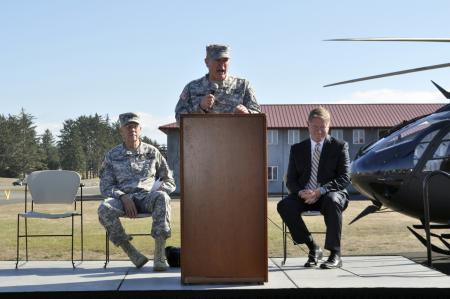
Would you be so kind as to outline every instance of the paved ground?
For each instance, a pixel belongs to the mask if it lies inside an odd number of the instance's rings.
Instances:
[[[129,261],[112,261],[108,267],[104,270],[102,261],[86,261],[78,265],[77,269],[73,270],[70,262],[62,261],[34,261],[21,264],[18,270],[14,269],[15,263],[11,261],[0,261],[0,292],[11,292],[108,291],[138,291],[171,290],[264,289],[334,288],[450,288],[450,276],[426,267],[402,256],[351,256],[343,258],[344,268],[334,270],[306,269],[302,267],[307,258],[288,258],[286,265],[281,267],[281,258],[269,258],[269,282],[262,285],[253,284],[203,285],[183,285],[180,281],[180,269],[172,269],[168,272],[153,273],[151,261],[143,268],[139,270],[134,268]]]

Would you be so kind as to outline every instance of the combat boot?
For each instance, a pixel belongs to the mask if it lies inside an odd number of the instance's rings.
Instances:
[[[154,261],[154,271],[166,271],[168,268],[168,264],[166,263],[165,250],[165,239],[160,236],[155,238],[155,242]]]
[[[122,243],[120,246],[128,256],[132,262],[136,267],[136,268],[140,268],[148,262],[148,258],[139,252],[129,241]]]

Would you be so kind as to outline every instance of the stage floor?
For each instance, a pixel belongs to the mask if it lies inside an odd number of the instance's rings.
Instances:
[[[167,272],[157,273],[152,271],[152,265],[151,261],[141,269],[135,269],[129,261],[112,261],[105,270],[102,261],[86,261],[78,265],[76,269],[72,269],[70,262],[62,261],[32,261],[25,263],[21,263],[19,269],[15,270],[15,263],[11,261],[0,261],[0,293],[50,292],[107,291],[151,291],[172,290],[181,291],[186,290],[267,289],[331,288],[450,288],[450,276],[426,267],[402,256],[349,256],[343,258],[344,265],[342,269],[322,270],[318,268],[308,269],[302,267],[307,258],[288,258],[286,265],[281,266],[281,258],[269,258],[269,282],[262,285],[254,284],[237,284],[183,285],[180,281],[180,269],[171,269]]]

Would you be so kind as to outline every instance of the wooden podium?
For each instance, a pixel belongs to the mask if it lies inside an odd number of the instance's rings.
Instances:
[[[267,208],[267,167],[266,120],[264,114],[243,115],[227,114],[189,114],[181,116],[181,161],[180,165],[181,183],[181,278],[183,283],[210,283],[255,282],[263,283],[268,281]]]

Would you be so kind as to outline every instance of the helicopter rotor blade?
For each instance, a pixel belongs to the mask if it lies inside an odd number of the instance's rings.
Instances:
[[[383,37],[379,38],[346,38],[328,39],[323,41],[383,41],[404,42],[450,42],[450,38],[390,38]]]
[[[431,81],[438,90],[443,94],[445,98],[450,99],[450,92],[449,92],[440,86],[432,80]]]
[[[445,64],[440,64],[422,67],[410,69],[408,69],[400,71],[387,73],[371,76],[365,77],[349,80],[339,82],[325,85],[322,87],[327,87],[339,85],[352,83],[362,81],[376,79],[386,77],[393,76],[410,73],[423,71],[441,68],[450,67],[450,63],[443,63]]]

